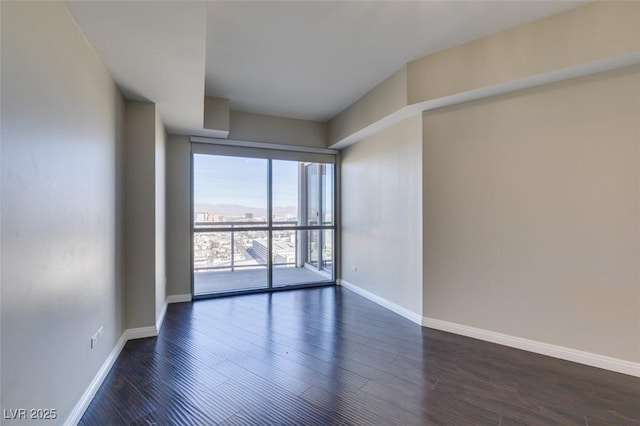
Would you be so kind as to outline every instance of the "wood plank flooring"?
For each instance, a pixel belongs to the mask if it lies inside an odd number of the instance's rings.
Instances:
[[[129,341],[79,424],[83,425],[369,425],[640,425],[640,379],[429,329],[423,328],[339,286],[230,297],[170,305],[159,337]]]

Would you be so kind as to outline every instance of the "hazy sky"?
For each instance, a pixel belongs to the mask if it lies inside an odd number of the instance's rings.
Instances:
[[[267,208],[267,166],[268,160],[263,159],[243,158],[221,156],[203,155],[195,154],[194,159],[194,197],[195,203],[218,204],[234,204],[256,208]],[[273,206],[295,206],[298,202],[298,162],[274,160],[272,164],[273,170]]]

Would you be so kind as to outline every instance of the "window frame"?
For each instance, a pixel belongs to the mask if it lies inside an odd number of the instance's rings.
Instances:
[[[191,173],[190,186],[191,192],[190,200],[191,280],[191,295],[195,299],[261,292],[268,292],[301,288],[336,285],[338,271],[337,264],[337,222],[338,172],[337,168],[338,152],[334,150],[315,148],[306,148],[302,150],[293,150],[289,147],[279,146],[274,149],[273,143],[266,148],[251,146],[236,146],[231,140],[220,143],[202,143],[202,138],[192,138],[190,155]],[[196,227],[194,208],[194,188],[195,178],[194,161],[195,155],[208,155],[268,159],[267,174],[267,225],[234,227]],[[207,232],[230,232],[232,231],[267,231],[268,240],[267,287],[199,294],[195,293],[194,238],[196,233]],[[290,285],[274,286],[273,277],[273,231],[318,231],[318,263],[312,266],[319,271],[323,270],[322,243],[324,231],[332,231],[332,266],[330,270],[331,278],[326,280]],[[317,225],[308,225],[308,217],[298,218],[299,223],[306,223],[302,225],[273,225],[273,173],[272,164],[273,160],[297,161],[301,163],[314,163],[318,169],[318,197],[319,219]],[[325,164],[332,164],[332,224],[323,224],[323,181],[321,173]],[[303,185],[299,185],[298,191],[303,193],[303,199],[307,200],[306,171]]]

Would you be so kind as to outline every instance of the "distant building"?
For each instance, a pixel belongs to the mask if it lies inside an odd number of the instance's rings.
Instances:
[[[245,219],[253,219],[254,217],[254,213],[245,213]]]
[[[296,252],[295,243],[288,238],[284,239],[276,239],[274,238],[272,242],[273,256],[273,264],[294,264],[296,261]],[[268,254],[267,245],[268,243],[266,238],[252,240],[252,249],[254,256],[258,257],[262,263],[266,263]]]
[[[268,257],[267,252],[268,254],[267,247],[267,239],[254,239],[252,243],[252,248],[254,256],[259,258],[261,262],[266,263]]]

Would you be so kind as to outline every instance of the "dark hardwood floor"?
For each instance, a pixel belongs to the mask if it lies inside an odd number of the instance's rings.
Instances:
[[[159,337],[129,341],[81,421],[81,425],[133,424],[240,425],[549,425],[640,425],[640,379],[421,327],[343,288],[323,288],[222,298],[170,305]]]

